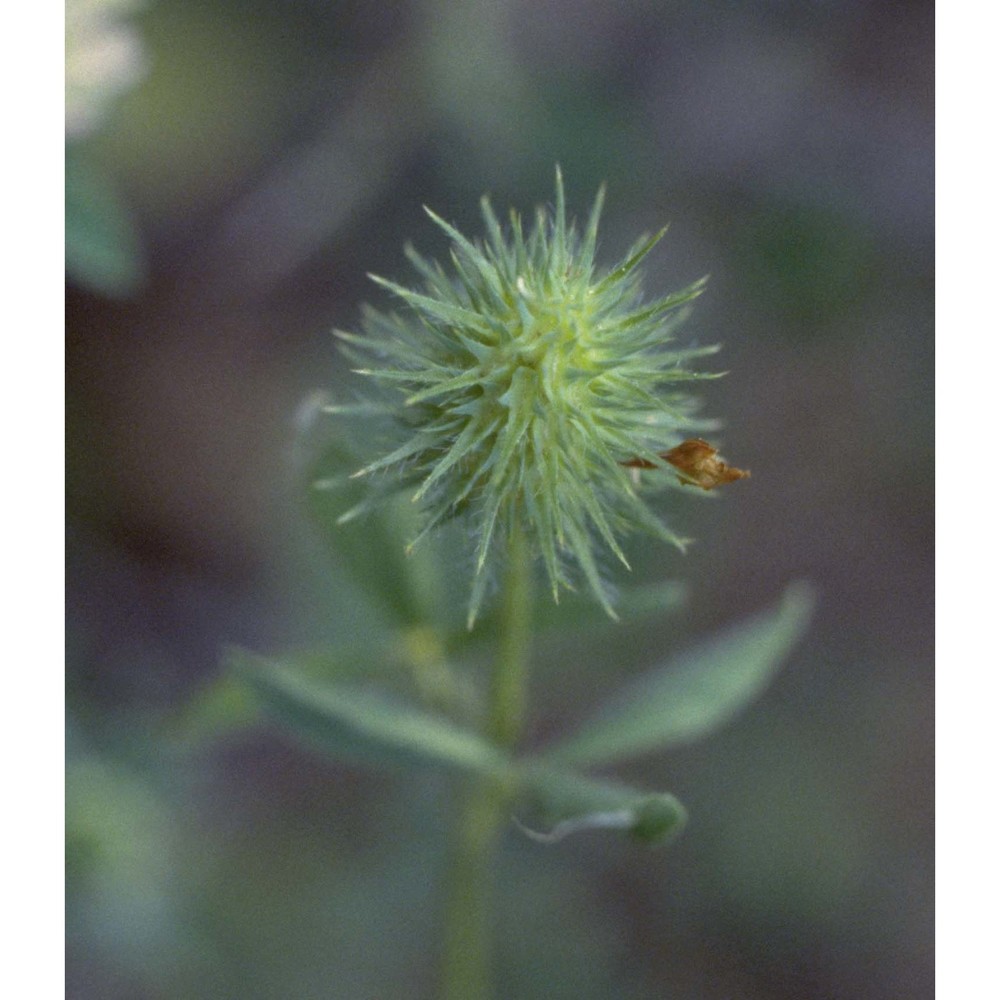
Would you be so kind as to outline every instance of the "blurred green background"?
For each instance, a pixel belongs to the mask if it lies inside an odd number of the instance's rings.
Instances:
[[[653,0],[421,0],[384,4],[314,0],[158,0],[128,16],[143,67],[97,126],[69,130],[81,204],[110,206],[111,257],[97,273],[72,270],[67,289],[68,538],[67,995],[80,1000],[419,998],[433,996],[450,787],[436,774],[389,774],[331,764],[266,728],[184,750],[172,736],[178,713],[217,673],[225,644],[273,652],[362,632],[375,620],[309,529],[302,500],[304,399],[346,383],[329,329],[355,327],[361,301],[380,297],[365,272],[409,281],[403,241],[435,254],[445,247],[419,207],[423,203],[475,234],[479,194],[525,210],[552,199],[554,163],[563,165],[571,209],[584,215],[601,180],[610,186],[601,254],[611,264],[641,232],[673,224],[646,269],[649,291],[665,292],[711,273],[685,335],[725,345],[718,364],[732,374],[706,389],[727,459],[754,473],[712,504],[673,500],[672,523],[699,540],[685,558],[664,547],[634,546],[641,579],[682,578],[691,588],[685,608],[637,632],[608,631],[539,649],[532,739],[558,731],[644,663],[772,600],[791,578],[813,580],[821,599],[814,627],[763,701],[710,742],[631,766],[628,779],[679,795],[693,819],[674,848],[649,851],[593,833],[546,848],[510,832],[503,855],[499,997],[718,1000],[929,998],[933,992],[932,596],[933,8],[931,2],[657,2]],[[69,50],[91,43],[69,23]]]

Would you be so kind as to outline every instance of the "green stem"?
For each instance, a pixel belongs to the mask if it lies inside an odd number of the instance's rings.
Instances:
[[[458,820],[452,865],[450,893],[446,921],[442,997],[446,1000],[487,1000],[491,995],[491,965],[492,951],[491,902],[493,894],[492,861],[499,835],[503,799],[496,786],[484,782],[469,789]]]
[[[491,996],[493,867],[494,855],[509,808],[509,790],[498,780],[480,779],[468,789],[457,826],[447,915],[442,996],[446,1000],[487,1000]],[[502,596],[499,647],[492,682],[486,728],[495,745],[513,751],[521,735],[525,712],[527,671],[531,633],[531,557],[521,524],[516,522],[509,542],[508,561]]]
[[[527,671],[531,637],[531,618],[532,582],[530,553],[523,528],[516,520],[509,543],[507,572],[502,597],[502,613],[498,655],[493,681],[489,720],[489,730],[494,742],[504,750],[514,750],[521,736],[525,712]]]

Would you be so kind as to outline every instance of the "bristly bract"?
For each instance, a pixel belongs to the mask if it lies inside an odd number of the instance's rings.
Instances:
[[[682,442],[692,428],[706,426],[692,418],[697,403],[683,391],[685,383],[714,376],[689,370],[688,363],[718,348],[680,348],[673,338],[690,302],[703,291],[705,279],[652,301],[643,300],[639,265],[666,230],[639,241],[619,264],[605,271],[595,265],[598,226],[604,195],[602,187],[582,231],[567,220],[562,176],[557,169],[555,210],[538,209],[529,233],[515,211],[504,228],[486,198],[481,201],[486,237],[473,242],[428,209],[429,216],[452,240],[448,270],[407,247],[407,256],[423,280],[418,290],[371,276],[401,302],[401,312],[364,309],[362,335],[337,331],[346,353],[378,390],[360,407],[331,407],[336,412],[384,413],[392,440],[384,452],[354,474],[376,478],[381,491],[398,486],[409,489],[424,518],[420,536],[455,516],[469,518],[476,547],[469,613],[470,628],[480,608],[493,563],[502,560],[504,541],[518,519],[545,569],[554,598],[580,574],[610,615],[615,611],[600,565],[608,552],[628,567],[620,539],[634,530],[645,531],[683,548],[684,543],[649,507],[638,491],[676,483],[661,455]],[[630,459],[654,470],[639,483],[625,466]]]

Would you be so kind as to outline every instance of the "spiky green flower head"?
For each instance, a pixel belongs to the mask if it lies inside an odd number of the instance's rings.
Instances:
[[[597,232],[604,192],[601,188],[582,234],[567,221],[562,177],[557,169],[555,212],[540,209],[527,236],[515,211],[505,232],[485,197],[481,202],[487,237],[475,243],[428,210],[452,241],[450,273],[407,247],[407,256],[424,280],[420,291],[371,276],[404,303],[404,313],[364,310],[364,337],[338,331],[347,353],[381,389],[377,403],[391,418],[395,446],[354,475],[388,474],[391,481],[411,488],[424,518],[422,534],[459,514],[470,519],[477,548],[469,616],[470,628],[482,602],[493,565],[500,560],[512,533],[520,531],[544,565],[554,598],[580,574],[612,617],[612,596],[600,570],[608,552],[628,567],[619,539],[639,529],[682,547],[684,543],[647,506],[638,489],[677,485],[661,455],[695,426],[694,401],[678,389],[684,382],[713,376],[688,371],[686,363],[717,348],[678,349],[671,339],[689,301],[701,293],[705,279],[651,302],[643,301],[638,265],[666,232],[639,241],[621,263],[605,272],[594,266]],[[653,470],[641,474],[623,462]]]

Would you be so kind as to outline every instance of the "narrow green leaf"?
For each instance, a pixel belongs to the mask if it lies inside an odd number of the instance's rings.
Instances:
[[[663,237],[667,231],[666,226],[657,233],[640,244],[629,257],[603,278],[594,289],[594,293],[598,294],[628,276],[640,262],[656,245]]]
[[[438,263],[426,259],[408,242],[404,247],[404,253],[412,265],[425,279],[428,288],[440,297],[446,298],[454,295],[454,290],[449,279]]]
[[[517,274],[522,277],[526,272],[528,267],[527,250],[523,233],[523,228],[520,215],[512,208],[509,214],[512,236],[514,260]]]
[[[419,350],[413,345],[405,341],[398,332],[387,329],[379,329],[372,323],[367,323],[372,329],[363,336],[338,329],[332,330],[333,334],[340,342],[338,346],[340,352],[354,364],[365,370],[371,369],[374,361],[390,359],[403,364],[399,370],[405,374],[426,369],[438,369],[442,367],[425,351]],[[380,336],[372,336],[374,331]]]
[[[701,295],[704,291],[708,280],[707,276],[700,279],[681,291],[668,295],[650,305],[635,311],[620,318],[615,317],[607,322],[607,328],[616,331],[625,330],[657,317],[663,313],[675,309]]]
[[[452,225],[447,222],[428,207],[424,205],[424,210],[431,220],[443,230],[457,246],[461,248],[468,258],[478,268],[488,268],[489,264],[479,248]]]
[[[166,722],[165,736],[183,749],[195,749],[204,744],[247,729],[259,722],[261,716],[260,703],[246,683],[238,675],[238,669],[250,654],[238,649],[228,649],[223,658],[223,670],[206,683]],[[367,638],[363,647],[343,646],[296,651],[282,655],[282,664],[301,676],[325,684],[334,681],[375,681],[390,688],[409,691],[412,669],[400,642],[372,636]]]
[[[777,608],[756,616],[723,632],[696,648],[630,683],[606,708],[573,735],[546,751],[549,759],[576,764],[606,764],[649,751],[689,743],[717,729],[761,693],[795,643],[802,637],[810,617],[813,601],[811,589],[800,583],[789,588]]]
[[[264,711],[298,737],[340,759],[377,763],[429,764],[498,778],[508,774],[508,760],[502,753],[474,733],[462,729],[447,720],[410,705],[353,685],[317,682],[304,675],[243,652],[231,658],[231,665],[260,701]]]
[[[424,211],[435,223],[446,232],[468,261],[475,269],[484,288],[490,291],[499,305],[503,306],[503,289],[500,283],[498,273],[479,247],[431,210],[425,206]],[[467,291],[471,291],[476,284],[463,266],[458,256],[453,252],[451,256],[456,269],[462,278]]]
[[[481,315],[473,311],[457,305],[414,292],[398,284],[370,273],[371,279],[403,299],[416,310],[434,319],[459,326],[478,330],[485,333],[488,329]]]
[[[556,169],[556,204],[552,244],[552,277],[561,283],[564,278],[569,254],[569,249],[567,245],[567,232],[565,194],[561,168],[557,164]]]
[[[351,474],[353,480],[403,461],[428,449],[430,445],[436,443],[436,438],[429,433],[419,434],[409,440],[395,450]]]
[[[405,401],[405,405],[410,406],[417,404],[444,394],[455,394],[460,390],[470,386],[482,384],[484,377],[482,372],[477,368],[463,374],[442,380],[436,384],[421,390],[408,397]]]
[[[438,461],[419,489],[412,497],[413,501],[421,499],[435,483],[457,463],[478,448],[489,435],[495,432],[501,420],[497,418],[481,426],[471,419],[442,459]]]
[[[502,485],[515,450],[528,428],[532,415],[533,383],[538,377],[532,370],[520,366],[513,375],[511,388],[498,400],[508,407],[510,413],[509,422],[502,434],[498,436],[493,448],[493,453],[496,457],[487,486],[482,529],[476,556],[477,573],[481,572],[489,551],[499,510],[507,496]]]
[[[497,277],[504,291],[505,301],[509,306],[517,276],[517,268],[514,250],[505,239],[498,219],[492,208],[488,197],[484,195],[480,203],[482,213],[489,237],[483,248],[484,254],[496,270]]]
[[[618,622],[619,617],[609,600],[594,558],[591,542],[585,528],[581,527],[573,517],[565,517],[563,524],[570,548],[576,558],[593,593],[610,618]]]
[[[666,793],[652,794],[615,783],[588,778],[577,773],[528,763],[521,773],[522,800],[529,814],[517,820],[519,827],[532,839],[545,843],[555,843],[573,833],[597,829],[620,830],[645,843],[663,843],[675,838],[684,827],[687,817],[685,807],[673,796]],[[548,829],[538,830],[531,828],[531,823],[544,825]]]
[[[353,373],[391,382],[412,382],[436,384],[444,378],[449,377],[450,372],[439,367],[428,369],[403,369],[361,368],[355,369]]]
[[[488,585],[492,580],[491,575],[484,570],[477,570],[474,576],[470,594],[466,623],[467,631],[472,632],[481,609]]]
[[[580,252],[580,266],[581,274],[588,277],[592,269],[596,245],[598,225],[606,193],[606,186],[602,183],[598,190],[587,224]]]

